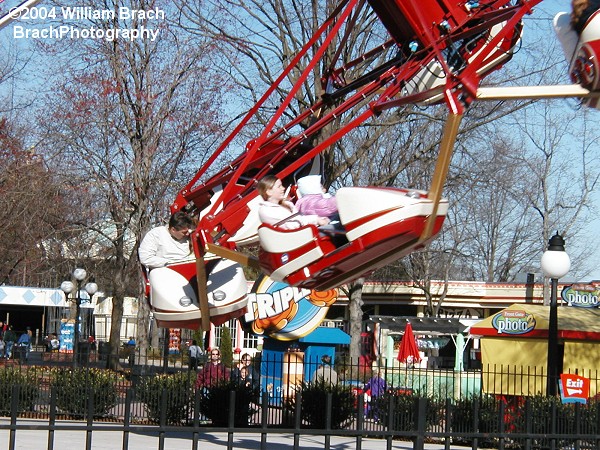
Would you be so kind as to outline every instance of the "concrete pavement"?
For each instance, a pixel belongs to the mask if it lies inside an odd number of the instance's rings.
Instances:
[[[14,434],[14,446],[11,447],[10,430],[0,429],[0,448],[10,450],[38,450],[53,448],[64,450],[77,450],[86,448],[86,430],[58,430],[53,433],[53,443],[49,444],[49,431],[37,429],[27,430],[17,430]],[[102,431],[103,424],[97,424],[91,436],[91,449],[96,450],[115,450],[119,449],[136,450],[159,449],[159,436],[154,427],[148,427],[148,431],[130,432],[127,437],[122,431]],[[228,447],[228,433],[199,433],[198,450],[222,450]],[[188,432],[168,433],[164,441],[164,450],[192,450],[192,434]],[[261,448],[261,434],[241,432],[233,434],[233,449],[256,450]],[[294,446],[294,436],[289,434],[268,434],[266,449],[283,450],[292,450]],[[316,450],[325,448],[325,437],[306,435],[300,438],[299,448],[303,450]],[[334,436],[330,437],[330,448],[337,450],[349,450],[358,448],[356,438]],[[380,450],[388,448],[385,440],[363,438],[360,446],[361,450]],[[409,450],[413,448],[412,442],[400,441],[393,441],[391,448],[395,450]],[[40,420],[20,419],[17,424],[42,427],[49,422]],[[444,445],[426,444],[428,450],[443,449]],[[6,427],[11,422],[3,417],[0,421],[0,427]],[[452,449],[465,449],[465,447],[451,446]],[[124,446],[124,439],[128,439],[127,446]],[[117,424],[107,424],[103,426],[113,426]]]

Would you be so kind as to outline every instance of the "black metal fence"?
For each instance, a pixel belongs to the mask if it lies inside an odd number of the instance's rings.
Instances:
[[[192,449],[198,449],[198,435],[219,431],[230,433],[255,433],[261,436],[261,448],[269,449],[269,436],[276,434],[292,434],[296,443],[300,436],[311,434],[328,436],[337,435],[352,436],[359,442],[366,437],[378,437],[390,444],[395,439],[412,441],[414,449],[423,449],[425,441],[444,443],[447,449],[452,445],[465,445],[474,448],[557,448],[600,449],[598,426],[600,418],[600,408],[597,402],[589,405],[574,404],[567,407],[551,401],[539,406],[533,399],[525,399],[517,417],[509,415],[512,407],[508,402],[498,399],[478,399],[467,405],[447,400],[441,403],[433,403],[422,397],[395,398],[391,396],[384,400],[386,414],[380,422],[364,420],[364,403],[359,397],[355,411],[343,424],[343,428],[332,427],[334,412],[333,392],[325,395],[319,407],[326,411],[324,426],[316,427],[308,425],[302,411],[306,406],[301,392],[296,394],[290,417],[280,413],[274,414],[266,396],[256,406],[256,412],[245,425],[235,423],[236,391],[230,392],[227,424],[214,425],[194,406],[200,403],[200,391],[196,393],[185,420],[175,425],[169,423],[167,412],[173,399],[166,389],[159,394],[161,415],[151,428],[157,434],[159,448],[164,448],[164,441],[170,433],[188,433]],[[51,391],[48,401],[47,424],[20,424],[20,418],[28,417],[28,411],[20,410],[18,400],[22,386],[13,386],[9,413],[10,423],[0,425],[0,429],[10,430],[11,436],[10,442],[15,442],[14,436],[22,429],[48,430],[49,447],[53,442],[54,432],[66,429],[85,432],[90,443],[95,429],[106,431],[119,431],[123,433],[123,442],[127,442],[127,435],[139,432],[148,433],[149,427],[132,413],[136,405],[134,389],[127,389],[121,403],[122,417],[112,417],[112,424],[99,423],[101,418],[94,415],[93,395],[87,403],[87,409],[80,422],[64,421],[69,416],[57,407],[57,394]]]
[[[490,366],[475,370],[456,371],[452,369],[426,369],[415,366],[398,368],[397,361],[389,362],[381,358],[379,369],[389,388],[409,391],[427,397],[440,398],[458,398],[483,393],[532,396],[545,394],[546,384],[546,374],[544,368],[528,367],[519,367],[512,365]],[[28,362],[14,355],[13,362],[24,366],[79,367],[103,369],[111,366],[120,365],[125,373],[135,376],[173,373],[189,369],[189,359],[186,352],[165,355],[160,351],[141,352],[124,347],[116,354],[110,354],[107,344],[92,351],[88,348],[78,353],[77,364],[73,364],[72,354],[45,352],[31,352]],[[261,373],[262,387],[271,395],[275,397],[286,394],[279,391],[291,388],[298,379],[309,381],[321,363],[320,359],[299,359],[291,352],[278,357],[269,356],[270,360],[261,357],[260,352],[253,360],[254,367]],[[372,374],[372,368],[358,365],[358,361],[351,361],[342,355],[336,359],[335,368],[340,382],[358,387],[368,381]],[[590,379],[590,389],[593,396],[600,391],[600,367],[579,369],[575,372]],[[202,355],[199,361],[200,368],[208,359],[206,355]]]
[[[301,371],[294,359],[254,360],[255,367],[261,374],[260,390],[249,390],[224,379],[205,389],[195,389],[196,372],[187,369],[186,364],[162,366],[136,364],[121,373],[92,366],[97,362],[89,359],[86,366],[73,369],[69,361],[44,361],[44,365],[14,364],[0,369],[0,415],[8,418],[0,423],[0,429],[10,430],[9,450],[16,448],[14,438],[20,430],[41,429],[48,431],[48,448],[52,448],[55,432],[66,428],[84,431],[90,444],[94,430],[119,431],[123,436],[123,449],[127,450],[128,436],[132,433],[155,431],[160,449],[170,433],[188,433],[192,449],[198,448],[200,435],[217,431],[226,432],[231,436],[240,432],[260,435],[261,448],[269,448],[269,437],[278,434],[293,434],[295,448],[299,448],[299,435],[349,436],[357,440],[357,449],[364,437],[379,437],[389,447],[395,439],[410,441],[414,449],[423,449],[426,441],[439,443],[447,447],[461,445],[472,447],[540,449],[551,448],[600,449],[600,403],[597,396],[598,372],[588,371],[584,374],[592,380],[593,396],[586,404],[562,404],[559,398],[546,397],[540,386],[545,386],[545,375],[513,367],[490,368],[480,371],[461,372],[412,368],[385,367],[385,360],[379,374],[386,384],[382,392],[367,392],[368,382],[374,374],[370,369],[347,363],[334,366],[337,377],[335,384],[311,379],[318,362],[303,361]],[[121,361],[126,367],[129,363],[128,355],[121,355]],[[39,419],[34,426],[27,419]]]

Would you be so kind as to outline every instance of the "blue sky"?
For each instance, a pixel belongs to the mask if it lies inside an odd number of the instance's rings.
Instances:
[[[591,271],[590,275],[584,279],[578,281],[583,281],[600,280],[600,219],[595,219],[590,225],[588,234],[590,239],[581,245],[585,245],[595,247],[595,258],[591,261],[587,265]],[[545,0],[539,7],[545,16],[547,14],[552,17],[562,11],[570,11],[570,2],[566,1],[550,0]],[[600,111],[596,110],[590,117],[600,123]],[[600,192],[596,192],[594,197],[596,206],[600,206]],[[600,153],[600,148],[596,150]]]

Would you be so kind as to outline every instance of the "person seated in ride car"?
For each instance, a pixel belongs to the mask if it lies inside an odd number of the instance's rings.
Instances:
[[[285,199],[285,189],[280,179],[271,175],[267,175],[258,182],[257,189],[259,194],[263,200],[260,204],[258,212],[261,222],[284,229],[295,229],[305,225],[312,224],[318,226],[323,226],[329,224],[330,220],[326,217],[321,217],[317,215],[301,215],[293,203]]]
[[[322,184],[320,175],[309,175],[299,179],[297,183],[299,198],[296,203],[296,207],[301,214],[315,214],[319,216],[330,218],[332,220],[339,220],[337,201],[334,196],[327,194]]]
[[[600,9],[600,0],[573,0],[572,2],[571,25],[575,31],[579,34],[581,34],[586,25],[588,20],[594,12]]]
[[[193,253],[189,236],[196,225],[193,218],[182,211],[178,211],[172,215],[167,226],[161,226],[151,229],[144,237],[140,245],[138,252],[140,262],[149,269],[164,267],[172,263],[188,260],[193,256]]]
[[[326,192],[322,184],[320,175],[309,175],[299,179],[297,183],[297,190],[299,197],[295,205],[301,214],[313,214],[328,217],[331,222],[327,225],[318,228],[322,233],[331,237],[333,243],[336,247],[340,247],[348,243],[345,233],[345,228],[341,223],[336,198]]]

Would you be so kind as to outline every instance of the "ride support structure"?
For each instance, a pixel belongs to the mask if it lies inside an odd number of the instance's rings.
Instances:
[[[335,59],[325,71],[329,76],[322,81],[327,90],[322,99],[285,124],[278,122],[315,66],[325,62],[321,60],[331,42],[338,42],[336,55],[345,43],[345,35],[335,39],[344,24],[352,19],[366,3],[354,0],[342,2],[277,79],[179,194],[172,206],[172,210],[185,208],[197,212],[210,205],[199,225],[209,242],[231,247],[226,241],[242,226],[240,213],[255,195],[254,188],[258,179],[268,172],[283,177],[290,175],[353,129],[384,110],[412,103],[431,104],[445,102],[453,115],[461,116],[466,106],[476,98],[480,79],[509,60],[521,33],[521,20],[540,0],[535,0],[515,5],[506,0],[482,2],[476,7],[468,6],[469,2],[453,2],[436,0],[417,2],[370,0],[369,4],[381,19],[393,38],[337,68]],[[254,116],[317,42],[322,42],[261,134],[247,145],[246,151],[226,167],[210,178],[197,184],[216,160]],[[344,81],[345,71],[366,58],[373,58],[393,46],[397,51],[396,55],[357,80]],[[340,114],[351,114],[355,119],[309,150],[302,146]],[[209,202],[216,186],[224,186],[218,202]],[[214,239],[209,236],[215,229],[218,237]],[[300,125],[311,119],[307,129]]]

